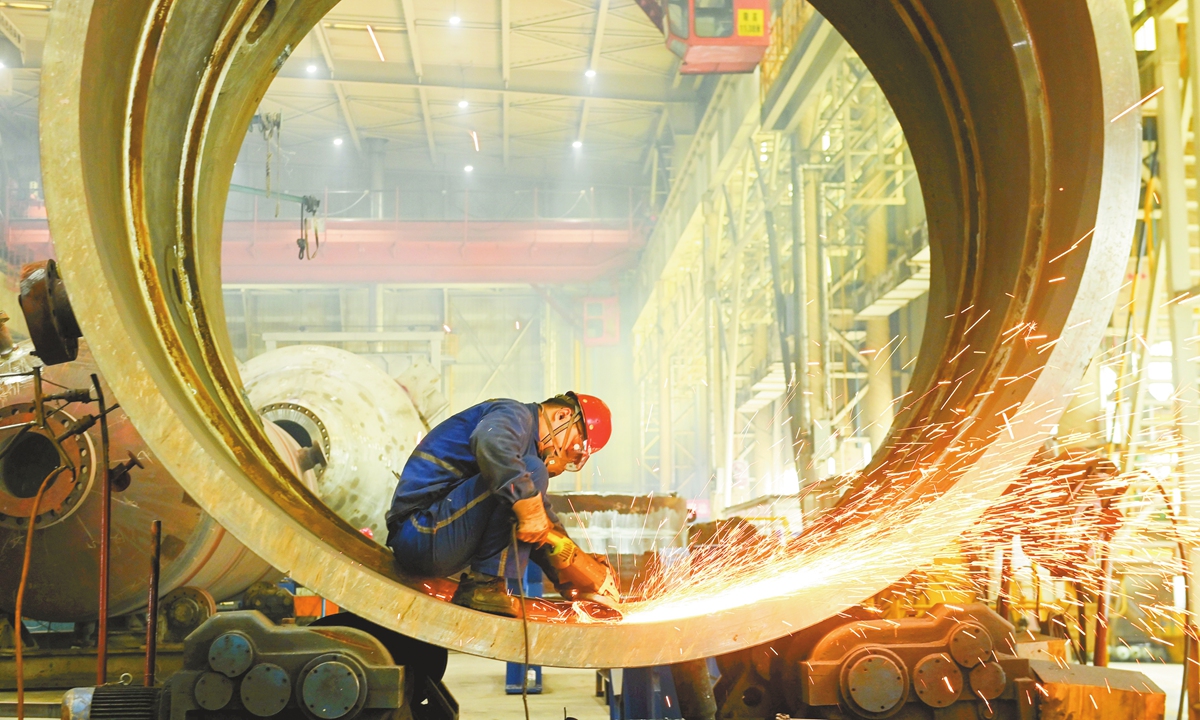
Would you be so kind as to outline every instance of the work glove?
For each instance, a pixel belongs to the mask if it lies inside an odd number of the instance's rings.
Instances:
[[[522,542],[537,545],[544,543],[552,527],[551,523],[545,510],[542,498],[540,494],[533,497],[513,502],[512,508],[518,522],[516,530],[517,539]]]

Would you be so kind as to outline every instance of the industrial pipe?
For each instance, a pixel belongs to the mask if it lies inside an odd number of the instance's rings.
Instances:
[[[107,682],[107,656],[108,638],[110,565],[111,559],[111,513],[112,487],[109,465],[110,455],[108,413],[102,388],[97,374],[91,373],[90,378],[101,418],[99,471],[100,491],[100,540],[99,545],[98,578],[97,669],[97,686],[104,686]],[[40,421],[44,425],[45,410],[41,388],[41,369],[37,368],[35,378],[35,402]],[[37,518],[31,515],[30,522],[35,523]]]
[[[162,524],[160,520],[154,520],[151,526],[151,540],[150,573],[147,606],[146,641],[146,651],[144,673],[144,687],[155,687],[155,668],[157,657],[157,630]]]
[[[882,589],[923,563],[967,527],[1048,436],[1101,336],[1124,271],[1137,194],[1140,142],[1138,76],[1125,7],[1119,0],[973,0],[968,3],[939,0],[822,0],[817,6],[857,51],[892,104],[912,151],[927,209],[934,277],[927,325],[907,404],[862,481],[816,531],[821,541],[783,568],[764,569],[757,578],[626,611],[626,622],[614,624],[530,622],[531,664],[621,667],[674,663],[757,645],[813,624]],[[63,0],[53,5],[41,83],[42,155],[51,230],[81,324],[110,383],[152,448],[201,507],[269,562],[360,616],[438,645],[513,661],[523,657],[522,622],[475,613],[425,594],[422,579],[399,577],[388,551],[364,537],[297,480],[247,400],[223,320],[219,248],[225,201],[242,135],[275,73],[318,20],[335,4],[332,0]],[[871,499],[891,492],[888,508],[871,507]]]

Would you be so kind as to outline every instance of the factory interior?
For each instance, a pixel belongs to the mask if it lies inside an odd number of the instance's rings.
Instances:
[[[1200,720],[1200,170],[1200,0],[0,0],[0,720],[253,720]]]

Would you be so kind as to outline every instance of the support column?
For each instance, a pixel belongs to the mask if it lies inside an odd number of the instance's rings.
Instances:
[[[704,225],[702,265],[704,315],[705,369],[704,410],[701,430],[704,432],[707,461],[703,469],[710,480],[717,471],[718,465],[723,465],[723,448],[718,441],[721,418],[719,359],[717,352],[720,341],[717,335],[717,288],[716,268],[719,256],[720,216],[716,204],[711,196],[704,201]],[[709,487],[710,506],[715,510],[720,503],[720,481]]]
[[[672,422],[673,418],[671,376],[671,354],[667,345],[667,339],[662,327],[661,318],[658,333],[659,391],[659,409],[660,413],[659,430],[659,493],[666,494],[674,491],[674,446]],[[659,307],[661,312],[664,304],[660,298]]]
[[[893,387],[891,367],[891,348],[887,347],[892,340],[889,317],[879,317],[866,320],[866,350],[871,351],[868,372],[867,391],[863,404],[863,417],[874,453],[885,441],[893,419]],[[888,232],[886,208],[880,208],[868,216],[866,228],[866,274],[869,280],[886,272],[888,265]]]
[[[388,140],[381,138],[364,138],[362,142],[363,152],[367,159],[370,176],[370,202],[371,218],[376,219],[383,219],[383,197],[385,146]]]
[[[1181,126],[1180,52],[1177,21],[1172,18],[1156,17],[1156,31],[1159,81],[1164,89],[1158,98],[1157,127],[1163,207],[1162,219],[1166,253],[1167,293],[1171,299],[1191,287],[1186,182],[1184,159],[1184,130]],[[1197,370],[1194,362],[1196,326],[1191,304],[1171,303],[1168,309],[1172,344],[1172,362],[1177,427],[1186,449],[1200,447],[1200,393],[1197,386]],[[1183,497],[1182,512],[1192,516],[1200,513],[1196,504],[1200,493],[1200,465],[1192,451],[1181,452],[1174,472]],[[1190,569],[1187,580],[1190,598],[1190,610],[1195,614],[1200,608],[1197,601],[1197,579]],[[1200,557],[1193,547],[1187,565],[1194,570]]]
[[[827,243],[827,219],[824,186],[823,182],[815,183],[815,216],[817,220],[814,264],[816,276],[815,286],[818,314],[818,333],[820,352],[820,404],[826,424],[821,437],[828,438],[836,429],[832,427],[833,409],[834,403],[830,371],[831,361],[831,349],[829,299],[830,271],[826,249]]]
[[[739,352],[741,325],[740,321],[741,305],[743,261],[740,250],[734,249],[736,256],[734,260],[730,319],[727,325],[724,359],[723,388],[725,392],[723,415],[724,426],[723,485],[722,509],[732,505],[733,470],[737,449],[735,439],[737,431],[737,391]]]
[[[797,131],[791,138],[791,224],[792,246],[791,258],[792,276],[792,304],[795,357],[793,392],[790,406],[793,417],[793,455],[799,481],[802,487],[816,481],[817,477],[813,454],[811,387],[809,380],[809,365],[807,308],[808,266],[806,255],[806,210],[807,198],[801,161],[802,157],[801,131]]]

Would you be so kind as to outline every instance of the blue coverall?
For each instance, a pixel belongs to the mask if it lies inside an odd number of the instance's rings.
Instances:
[[[517,579],[518,575],[517,557],[512,553],[514,518],[512,503],[541,494],[550,522],[560,525],[545,496],[550,476],[538,452],[538,405],[503,399],[486,401],[454,415],[436,426],[418,445],[402,471],[387,518],[388,542],[401,569],[410,575],[440,577],[450,576],[470,566],[475,572]],[[517,542],[521,570],[527,567],[530,545]]]

